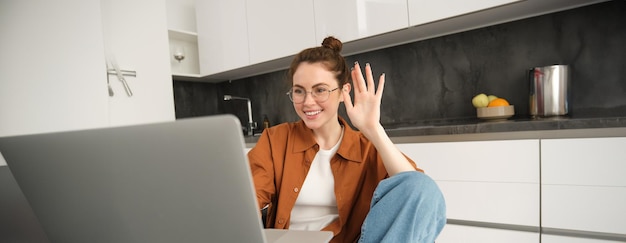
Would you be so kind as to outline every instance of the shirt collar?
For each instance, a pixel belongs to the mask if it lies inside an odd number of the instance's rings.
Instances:
[[[353,130],[349,125],[342,117],[338,117],[338,120],[344,128],[344,134],[340,145],[338,149],[337,154],[350,161],[358,162],[362,162],[361,153],[361,140],[364,139],[360,132]],[[308,128],[304,122],[301,120],[296,123],[294,131],[292,135],[292,141],[294,141],[293,152],[302,152],[317,146],[316,151],[318,148],[312,130]]]

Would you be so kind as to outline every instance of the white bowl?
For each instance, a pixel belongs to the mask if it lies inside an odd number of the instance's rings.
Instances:
[[[508,106],[501,106],[491,107],[477,108],[477,117],[481,119],[495,120],[502,119],[506,119],[512,117],[514,114],[514,108],[513,104]]]

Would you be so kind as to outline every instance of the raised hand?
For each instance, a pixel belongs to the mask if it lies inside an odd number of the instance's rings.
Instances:
[[[375,88],[374,80],[371,67],[368,62],[365,67],[365,79],[362,73],[359,63],[355,62],[354,66],[351,72],[354,88],[354,103],[353,103],[349,94],[349,89],[343,89],[343,96],[346,110],[352,124],[367,136],[368,131],[373,131],[380,128],[380,107],[386,75],[382,74],[379,79],[378,88]]]

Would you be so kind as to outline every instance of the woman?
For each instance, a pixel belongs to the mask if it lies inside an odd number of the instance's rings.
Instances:
[[[294,58],[289,69],[289,77],[292,87],[288,94],[301,121],[293,123],[283,123],[265,130],[254,147],[248,154],[255,185],[259,207],[268,209],[266,227],[283,229],[318,230],[332,231],[334,236],[331,242],[433,242],[445,224],[445,202],[436,184],[394,146],[380,123],[380,105],[385,79],[384,73],[379,79],[379,85],[376,90],[370,64],[365,64],[365,79],[357,62],[350,73],[341,54],[342,43],[333,37],[327,37],[320,47],[305,49]],[[345,105],[347,113],[352,123],[360,132],[352,130],[345,120],[338,115],[338,107],[342,101]],[[355,86],[353,103],[350,96],[350,74]]]

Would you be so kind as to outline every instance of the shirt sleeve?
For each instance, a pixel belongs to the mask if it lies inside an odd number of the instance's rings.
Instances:
[[[258,140],[256,144],[248,153],[248,159],[249,161],[259,208],[259,210],[271,203],[275,195],[276,191],[274,176],[274,166],[272,156],[272,149],[270,137],[270,129],[265,129]]]

